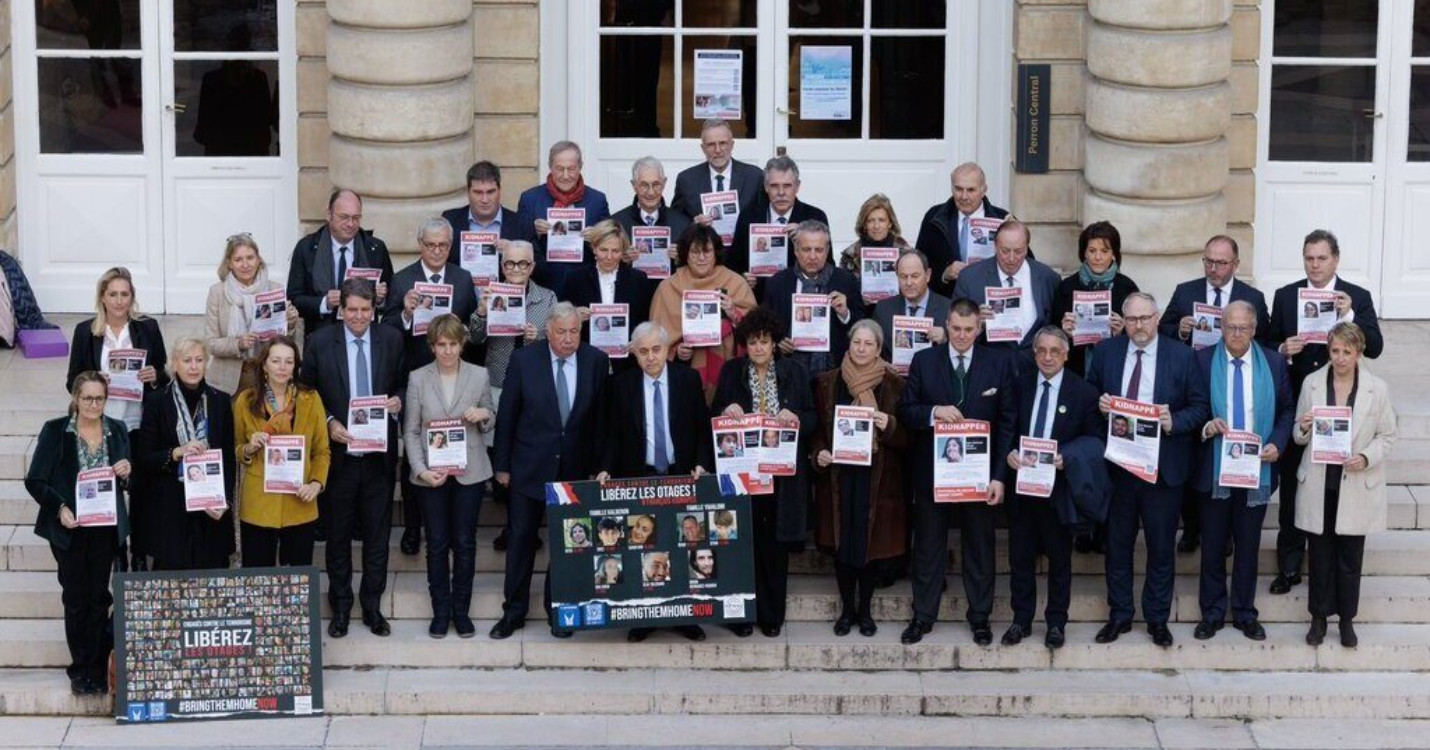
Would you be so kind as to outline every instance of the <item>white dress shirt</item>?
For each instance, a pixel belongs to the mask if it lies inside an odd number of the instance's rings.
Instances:
[[[1324,287],[1318,287],[1308,279],[1307,284],[1308,288],[1320,290],[1337,290],[1339,279],[1338,275],[1334,275]],[[1339,318],[1337,322],[1354,322],[1355,314],[1353,307],[1345,315]]]
[[[422,270],[422,280],[418,283],[424,283],[441,284],[445,283],[445,266],[440,270],[434,270],[426,266],[425,262],[419,261],[420,266]],[[405,330],[411,330],[414,322],[412,313],[406,310],[404,305],[403,313],[401,319]]]
[[[1127,393],[1132,373],[1137,361],[1137,346],[1129,339],[1121,385],[1121,391],[1126,398],[1149,404],[1154,403],[1153,396],[1155,388],[1156,358],[1160,338],[1154,337],[1150,344],[1144,349],[1145,353],[1142,359],[1142,368],[1138,392],[1134,394]]]
[[[597,268],[601,304],[614,304],[617,275],[618,271],[606,272],[601,271]]]
[[[1249,349],[1240,358],[1243,363],[1240,369],[1240,374],[1244,391],[1243,430],[1254,431],[1255,421],[1253,378],[1253,352]],[[1228,427],[1234,427],[1234,419],[1231,411],[1234,407],[1234,392],[1237,369],[1234,362],[1237,358],[1227,351],[1228,361],[1226,371],[1226,395],[1228,412],[1226,419]]]
[[[115,399],[106,400],[104,415],[124,422],[131,431],[138,429],[142,420],[142,402],[126,401]],[[99,365],[107,370],[110,352],[117,349],[134,349],[130,329],[130,324],[126,323],[116,334],[107,325],[103,326],[104,334]],[[148,362],[146,358],[145,366],[163,367],[166,363]]]
[[[1060,370],[1053,378],[1048,379],[1040,371],[1035,380],[1035,384],[1032,414],[1027,425],[1026,434],[1032,437],[1046,440],[1051,439],[1052,432],[1057,412],[1057,406],[1064,370]],[[1044,426],[1044,431],[1041,435],[1034,432],[1040,411],[1043,407],[1044,390],[1043,383],[1050,383],[1050,388],[1046,391],[1048,403],[1046,420]]]
[[[655,467],[655,434],[653,397],[654,393],[654,382],[659,381],[662,395],[665,423],[660,427],[664,431],[668,463],[673,465],[675,454],[673,439],[670,431],[671,409],[671,401],[669,371],[668,367],[663,369],[658,378],[652,378],[648,375],[642,376],[645,417],[645,449],[644,453],[646,465]]]
[[[947,347],[950,364],[955,374],[957,372],[959,364],[959,357],[963,356],[963,365],[965,372],[971,375],[971,366],[973,358],[974,347],[970,347],[966,352],[959,353],[950,342]],[[931,409],[929,423],[932,426],[936,421]],[[964,395],[966,400],[969,394],[965,391]]]
[[[1221,303],[1219,307],[1224,308],[1232,301],[1231,296],[1236,280],[1232,277],[1221,289]],[[1210,305],[1216,305],[1216,287],[1208,280],[1205,284],[1205,298],[1204,303]]]
[[[1025,260],[1013,277],[1014,285],[1022,290],[1017,319],[1020,327],[1025,337],[1032,331],[1037,324],[1038,319],[1037,306],[1031,281],[1031,273],[1030,264]],[[1008,288],[1007,280],[1008,276],[1000,266],[997,273],[998,286]]]
[[[355,267],[353,262],[355,253],[352,241],[341,243],[330,236],[330,249],[332,260],[332,266],[336,282],[332,288],[339,288],[344,280],[336,277],[343,255],[347,255],[347,265],[348,269]],[[319,313],[325,315],[330,312],[327,302],[327,298],[325,294],[320,300]]]
[[[710,176],[710,184],[712,191],[719,191],[720,189],[717,185],[717,176],[723,176],[724,180],[723,191],[734,191],[732,161],[727,166],[724,172],[720,172],[706,162]]]
[[[792,205],[789,212],[783,214],[779,213],[771,206],[768,210],[768,223],[779,223],[779,218],[784,217],[786,221],[786,225],[792,224],[792,220],[791,216],[792,212]]]

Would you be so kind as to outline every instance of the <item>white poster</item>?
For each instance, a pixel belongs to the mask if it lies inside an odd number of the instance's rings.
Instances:
[[[112,466],[80,472],[76,477],[75,498],[76,504],[75,517],[81,527],[117,526],[117,478]]]
[[[992,310],[992,318],[986,322],[986,334],[988,342],[1021,342],[1026,334],[1023,328],[1023,320],[1020,308],[1024,302],[1022,287],[984,287],[988,307]]]
[[[1193,322],[1191,336],[1191,343],[1194,350],[1198,350],[1214,346],[1222,340],[1221,328],[1222,308],[1202,303],[1194,303],[1193,312]]]
[[[347,427],[351,440],[346,449],[348,454],[385,453],[388,448],[387,407],[387,397],[381,395],[350,399],[347,420]]]
[[[1110,289],[1100,291],[1073,291],[1074,328],[1073,341],[1074,345],[1086,345],[1095,344],[1111,336],[1111,312],[1112,302]]]
[[[835,406],[835,427],[833,434],[832,452],[834,463],[868,466],[872,463],[873,444],[875,432],[874,417],[876,410],[869,407]]]
[[[267,445],[263,453],[264,467],[264,492],[270,494],[297,494],[298,489],[305,483],[305,471],[306,437],[301,435],[271,435],[268,440]]]
[[[852,120],[853,60],[853,48],[849,46],[802,46],[800,62],[800,97],[799,116],[804,120]]]
[[[895,268],[899,252],[897,248],[869,248],[861,248],[860,266],[861,296],[865,304],[871,305],[899,294],[898,279]]]
[[[758,472],[769,476],[795,476],[797,467],[799,432],[799,423],[783,424],[773,417],[763,416]]]
[[[1353,410],[1349,407],[1325,407],[1312,407],[1312,432],[1311,449],[1313,463],[1332,465],[1344,464],[1352,456],[1352,424]]]
[[[267,341],[287,332],[287,315],[288,303],[285,289],[278,289],[256,295],[250,330],[260,341]]]
[[[479,281],[489,283],[499,279],[499,254],[496,246],[500,238],[499,233],[493,232],[473,232],[468,231],[460,233],[459,264],[461,268],[471,274],[476,285]]]
[[[414,291],[419,295],[417,304],[413,312],[412,330],[413,336],[425,336],[431,321],[440,316],[452,313],[453,286],[445,284],[418,283],[414,285]]]
[[[629,305],[625,303],[617,304],[594,304],[590,306],[589,333],[590,344],[607,354],[611,359],[626,359],[629,354],[630,328],[629,323]]]
[[[114,349],[109,352],[106,373],[109,382],[108,399],[120,401],[143,402],[143,384],[139,379],[139,372],[145,367],[147,352],[141,349]]]
[[[790,339],[796,351],[813,352],[826,352],[830,351],[831,311],[829,294],[793,294],[792,299],[792,323],[790,333]]]
[[[669,227],[651,226],[633,226],[632,231],[634,248],[637,254],[632,267],[646,273],[649,278],[656,279],[668,278],[671,274],[671,264],[669,252],[671,240],[671,232]]]
[[[550,263],[581,263],[584,259],[584,241],[582,234],[586,227],[586,213],[584,208],[548,208],[546,218],[550,226],[547,235],[546,261]]]
[[[466,425],[462,419],[454,419],[429,421],[425,427],[426,460],[429,469],[441,469],[458,474],[465,471],[467,463]]]
[[[966,262],[970,263],[992,257],[995,253],[994,237],[1004,220],[990,217],[977,217],[969,219],[970,248],[963,248]]]
[[[1055,463],[1058,443],[1054,440],[1045,440],[1023,436],[1019,442],[1019,468],[1017,472],[1016,489],[1017,494],[1033,497],[1051,497],[1056,478]]]
[[[718,346],[721,342],[721,293],[716,290],[687,290],[682,293],[682,328],[681,335],[683,343],[692,347]]]
[[[225,492],[225,479],[223,467],[223,452],[219,450],[211,450],[200,453],[184,455],[182,465],[186,510],[190,512],[223,509],[227,507]]]
[[[723,49],[694,49],[694,115],[696,119],[711,119],[742,120],[743,51]]]
[[[754,276],[763,278],[771,277],[788,266],[789,253],[787,227],[779,224],[751,224],[749,231],[749,261],[750,273]]]
[[[355,278],[365,279],[375,286],[381,282],[382,270],[357,267],[349,267],[345,273],[344,280]]]
[[[491,283],[485,291],[487,302],[487,332],[489,336],[524,336],[526,322],[525,305],[525,286],[500,283]]]
[[[738,192],[731,190],[719,192],[702,193],[700,197],[703,213],[711,218],[712,227],[721,237],[722,242],[727,246],[732,242],[739,215]]]
[[[761,446],[762,434],[767,417],[760,415],[746,415],[739,417],[715,417],[711,419],[711,425],[716,457],[716,473],[720,475],[738,476],[749,489],[749,495],[773,493],[773,480],[770,475],[760,472],[760,465],[765,456]]]
[[[1220,470],[1217,483],[1222,487],[1233,488],[1255,489],[1259,487],[1261,467],[1260,455],[1261,451],[1261,437],[1254,432],[1229,430],[1222,434]]]
[[[1297,333],[1306,343],[1317,344],[1324,344],[1328,342],[1328,334],[1338,321],[1338,315],[1335,308],[1336,292],[1332,289],[1319,290],[1301,287],[1298,291],[1298,322]]]
[[[935,502],[984,502],[988,500],[991,477],[990,442],[990,426],[988,422],[973,420],[951,422],[938,422],[934,424],[933,457]]]
[[[929,337],[934,321],[930,318],[919,316],[894,316],[892,320],[893,328],[892,337],[893,364],[900,374],[907,374],[914,355],[918,352],[928,348],[932,345]]]
[[[1156,483],[1159,469],[1161,427],[1159,406],[1112,396],[1108,420],[1108,432],[1104,457],[1146,482]]]

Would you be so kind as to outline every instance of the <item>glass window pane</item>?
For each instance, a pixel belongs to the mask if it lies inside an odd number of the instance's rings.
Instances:
[[[941,29],[946,27],[947,0],[920,0],[916,3],[905,0],[873,0],[871,12],[871,26],[876,29],[885,28],[916,29]]]
[[[1367,162],[1374,156],[1374,120],[1365,114],[1374,107],[1375,67],[1275,65],[1272,71],[1269,158],[1276,161]]]
[[[758,21],[758,0],[681,0],[682,22],[683,28],[754,28]]]
[[[891,38],[873,38],[870,75],[870,137],[886,139],[936,139],[944,137],[945,53],[945,37]]]
[[[176,51],[277,51],[277,0],[175,0],[173,5],[174,43]]]
[[[143,152],[142,83],[140,60],[127,58],[83,59],[39,58],[38,65],[40,143],[42,153],[139,153]]]
[[[861,138],[863,114],[862,97],[863,42],[861,37],[802,37],[790,36],[790,51],[789,134],[795,138]],[[821,85],[825,95],[818,100],[804,101],[802,62],[826,75]],[[840,101],[838,81],[846,69],[848,74],[847,103]],[[846,112],[844,119],[812,119],[827,117],[838,111]],[[843,68],[839,60],[847,56],[850,68]],[[808,58],[803,51],[807,47],[809,51]]]
[[[855,28],[862,29],[864,24],[863,18],[864,0],[788,0],[790,25],[796,28]]]
[[[140,0],[35,0],[36,40],[38,49],[50,49],[139,50],[141,45],[140,22]]]
[[[601,0],[601,26],[606,27],[674,27],[674,0]]]
[[[1407,160],[1415,162],[1430,161],[1430,66],[1414,66],[1412,69],[1410,91],[1409,133],[1407,155]]]
[[[674,38],[670,36],[603,36],[601,40],[600,65],[600,128],[602,137],[674,137]]]
[[[727,117],[736,138],[756,138],[757,72],[756,36],[699,36],[684,36],[682,56],[682,93],[683,119],[681,127],[681,137],[698,138],[703,117],[696,117],[695,77],[694,57],[696,50],[739,50],[743,51],[740,91],[740,118]]]
[[[184,111],[176,113],[174,119],[177,156],[247,156],[262,157],[279,155],[277,99],[278,77],[278,61],[174,61],[175,103],[183,106]]]
[[[1412,33],[1412,57],[1430,57],[1430,0],[1416,0]]]
[[[1284,57],[1376,57],[1379,2],[1360,0],[1276,0],[1275,9],[1273,55]]]

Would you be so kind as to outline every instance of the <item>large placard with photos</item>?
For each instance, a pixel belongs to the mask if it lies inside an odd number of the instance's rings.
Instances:
[[[552,606],[557,628],[568,631],[596,629],[752,622],[755,610],[751,500],[736,483],[719,481],[709,474],[698,479],[684,476],[548,484],[547,491]]]
[[[322,715],[323,710],[319,571],[315,566],[153,573],[123,573],[114,575],[114,619],[116,682],[115,717],[121,723]]]

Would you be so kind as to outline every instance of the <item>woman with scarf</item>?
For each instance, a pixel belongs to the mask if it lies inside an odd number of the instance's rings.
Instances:
[[[692,224],[677,240],[679,268],[673,275],[661,282],[651,303],[650,320],[663,326],[673,337],[670,347],[671,356],[688,364],[700,374],[707,400],[712,397],[717,377],[721,375],[723,366],[736,353],[736,326],[757,304],[754,294],[744,277],[723,265],[725,251],[718,233],[710,226]],[[721,292],[721,341],[718,346],[697,348],[684,344],[681,336],[683,317],[682,294],[691,290],[716,291]]]
[[[858,239],[843,250],[839,258],[839,267],[859,277],[861,273],[861,250],[865,247],[896,248],[903,252],[911,247],[902,235],[902,230],[889,198],[881,193],[876,193],[864,201],[857,215],[854,230]]]
[[[261,384],[243,391],[233,403],[235,456],[243,468],[238,514],[240,521],[242,563],[244,567],[303,566],[312,564],[315,531],[318,519],[317,496],[327,482],[331,456],[325,410],[317,392],[297,382],[294,376],[302,365],[296,343],[284,335],[263,344],[257,356],[261,369]],[[268,438],[276,435],[305,437],[303,484],[295,494],[267,493],[264,483]]]
[[[1074,292],[1111,291],[1111,336],[1122,335],[1124,324],[1119,312],[1126,297],[1139,289],[1135,282],[1120,272],[1121,257],[1121,240],[1119,231],[1110,222],[1100,221],[1087,226],[1079,236],[1078,246],[1079,270],[1061,282],[1055,291],[1050,319],[1056,323],[1072,338],[1075,331]],[[1081,376],[1086,374],[1086,358],[1093,344],[1074,344],[1065,366]]]
[[[145,506],[141,517],[147,529],[153,570],[194,570],[227,567],[235,545],[232,508],[235,475],[233,414],[230,396],[206,382],[208,352],[202,339],[181,339],[172,350],[168,367],[172,380],[164,389],[146,394],[140,430],[135,433],[133,451],[135,464],[146,477],[147,495],[134,498],[134,504]],[[189,512],[185,503],[184,458],[211,450],[222,451],[224,496],[230,507]]]
[[[729,417],[758,414],[774,417],[785,425],[798,425],[801,435],[796,475],[774,477],[774,493],[752,497],[756,602],[756,619],[765,637],[779,637],[785,619],[789,553],[802,545],[806,534],[807,480],[806,447],[818,421],[806,371],[797,360],[776,357],[779,343],[786,335],[781,319],[767,308],[759,307],[744,316],[734,330],[733,341],[745,350],[747,355],[726,361],[720,372],[711,413]],[[730,627],[737,636],[746,637],[753,631],[747,623]],[[697,225],[694,229],[714,231]]]
[[[256,295],[284,288],[281,283],[269,279],[266,265],[252,236],[244,232],[228,238],[223,259],[218,269],[219,281],[210,287],[205,314],[207,346],[212,359],[206,378],[214,388],[229,393],[238,393],[254,385],[257,380],[256,367],[250,366],[245,374],[245,365],[251,363],[259,341],[251,331],[254,314]],[[288,304],[286,310],[288,335],[298,340],[299,314],[296,305]]]
[[[884,335],[877,323],[865,318],[851,328],[849,348],[839,368],[816,377],[814,397],[821,424],[811,440],[815,471],[816,540],[820,549],[833,556],[842,609],[834,625],[835,636],[846,636],[857,622],[860,634],[870,638],[878,631],[870,609],[876,579],[874,562],[893,559],[906,554],[907,521],[901,463],[896,452],[905,442],[894,416],[905,380],[880,358]],[[874,426],[876,433],[871,466],[834,465],[832,450],[836,406],[851,406],[875,408]]]
[[[548,151],[548,175],[544,183],[528,189],[521,194],[517,208],[519,229],[536,245],[537,267],[534,277],[537,282],[556,293],[558,300],[566,300],[566,278],[583,267],[578,263],[548,263],[546,259],[547,238],[553,227],[547,219],[547,211],[552,208],[585,210],[581,232],[610,217],[608,202],[604,193],[585,184],[582,173],[583,161],[580,146],[572,141],[557,141]],[[583,261],[589,264],[592,260],[590,246],[586,246]]]

